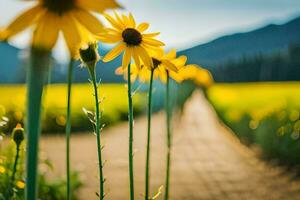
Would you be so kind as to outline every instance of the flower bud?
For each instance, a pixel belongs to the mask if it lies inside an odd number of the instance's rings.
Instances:
[[[13,129],[12,136],[13,141],[15,142],[17,146],[19,146],[25,138],[24,131],[24,130],[20,124],[19,123],[16,127],[16,128]]]
[[[79,51],[80,57],[83,64],[83,65],[87,67],[91,70],[93,70],[95,67],[100,58],[99,54],[98,53],[98,46],[97,42],[91,42],[82,46],[81,47]]]

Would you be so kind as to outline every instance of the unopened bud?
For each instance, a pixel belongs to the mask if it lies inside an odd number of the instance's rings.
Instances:
[[[79,51],[80,57],[83,64],[83,65],[87,67],[91,70],[93,70],[95,67],[100,58],[100,57],[98,53],[98,46],[97,42],[92,42],[87,44],[86,44],[82,46],[81,47]]]
[[[16,128],[13,129],[12,136],[13,141],[15,142],[17,146],[19,146],[25,138],[24,131],[24,130],[20,124],[19,123],[16,127]]]

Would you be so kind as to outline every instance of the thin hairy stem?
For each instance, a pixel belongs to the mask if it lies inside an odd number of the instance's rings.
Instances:
[[[100,112],[98,90],[98,86],[97,81],[96,74],[94,70],[89,70],[93,86],[94,90],[95,103],[96,115],[96,124],[95,124],[97,143],[98,161],[99,172],[100,180],[100,192],[99,196],[100,200],[103,200],[105,195],[104,190],[104,183],[103,166],[102,157],[101,138],[100,133],[101,129],[100,116]]]

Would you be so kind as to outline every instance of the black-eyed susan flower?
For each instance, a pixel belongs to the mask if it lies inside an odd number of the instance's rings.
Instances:
[[[60,31],[62,32],[68,47],[72,55],[75,53],[76,49],[82,40],[90,34],[91,35],[99,34],[102,30],[103,26],[94,15],[91,14],[91,11],[101,13],[107,9],[116,8],[120,6],[113,0],[35,0],[37,4],[20,15],[6,28],[1,33],[1,39],[6,40],[10,38],[29,27],[35,24],[35,28],[32,41],[32,46],[48,50],[52,49],[56,42]]]
[[[185,64],[187,60],[187,56],[183,56],[177,57],[177,55],[176,50],[171,50],[166,55],[162,49],[159,49],[155,51],[150,51],[150,54],[152,61],[153,64],[149,65],[145,64],[146,63],[141,62],[141,68],[140,68],[135,64],[134,63],[131,67],[131,80],[133,81],[138,77],[141,82],[150,82],[151,72],[153,69],[153,73],[154,79],[158,79],[158,78],[164,83],[166,83],[167,79],[167,73],[169,73],[169,76],[177,82],[180,82],[184,80],[179,74],[180,70],[185,67]],[[123,67],[120,67],[116,69],[116,74],[119,75],[123,74],[125,79],[127,79],[127,70],[122,68]]]
[[[108,62],[114,59],[118,56],[124,51],[122,65],[125,69],[129,64],[132,57],[139,68],[140,65],[140,60],[147,65],[152,65],[152,61],[147,50],[156,49],[164,45],[164,43],[154,38],[160,33],[144,33],[149,27],[149,23],[142,23],[137,25],[134,18],[131,13],[128,16],[115,13],[115,18],[107,14],[105,16],[112,26],[111,28],[106,28],[104,34],[99,35],[99,40],[105,43],[113,44],[117,43],[117,46],[112,49],[103,59],[104,62]]]

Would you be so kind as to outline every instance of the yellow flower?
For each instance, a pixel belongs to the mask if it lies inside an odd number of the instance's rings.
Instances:
[[[183,79],[178,73],[180,69],[184,67],[187,60],[186,56],[181,56],[177,58],[175,50],[172,50],[166,54],[164,52],[162,49],[158,49],[154,51],[150,51],[149,50],[153,65],[147,65],[142,62],[142,68],[140,69],[136,64],[132,65],[131,76],[132,74],[132,80],[135,80],[138,76],[140,80],[140,81],[144,82],[146,81],[150,81],[151,70],[155,70],[153,72],[153,78],[155,79],[160,78],[160,80],[164,83],[166,82],[167,78],[167,73],[169,73],[169,76],[176,81],[179,82],[183,81]],[[119,74],[124,74],[125,79],[127,79],[127,70],[122,69],[122,67],[120,67],[116,70],[116,74],[121,75]]]
[[[120,6],[113,0],[35,0],[37,4],[20,15],[5,29],[1,32],[0,37],[2,40],[6,40],[33,25],[35,25],[32,42],[33,47],[49,50],[53,48],[58,38],[59,32],[62,31],[66,42],[72,56],[76,53],[76,48],[87,36],[99,34],[103,30],[103,26],[96,17],[91,14],[91,11],[101,13],[110,8],[117,8]]]
[[[194,65],[187,65],[186,67],[179,71],[179,74],[183,79],[188,80],[192,80],[197,85],[206,88],[210,87],[213,83],[214,82],[213,78],[211,74],[208,70],[204,69],[197,65],[193,64]]]
[[[152,65],[152,62],[148,53],[149,50],[158,48],[165,45],[160,41],[153,38],[160,33],[144,33],[149,27],[149,23],[142,23],[137,25],[131,13],[127,16],[123,15],[121,16],[115,13],[115,18],[105,13],[105,16],[112,26],[112,28],[106,28],[106,33],[99,35],[99,40],[105,43],[112,43],[110,44],[118,43],[103,59],[104,62],[108,62],[114,59],[118,56],[124,51],[122,65],[124,69],[128,66],[132,57],[139,68],[141,59],[144,63],[148,65]]]
[[[20,189],[24,189],[25,187],[25,182],[23,181],[17,181],[16,186]]]

